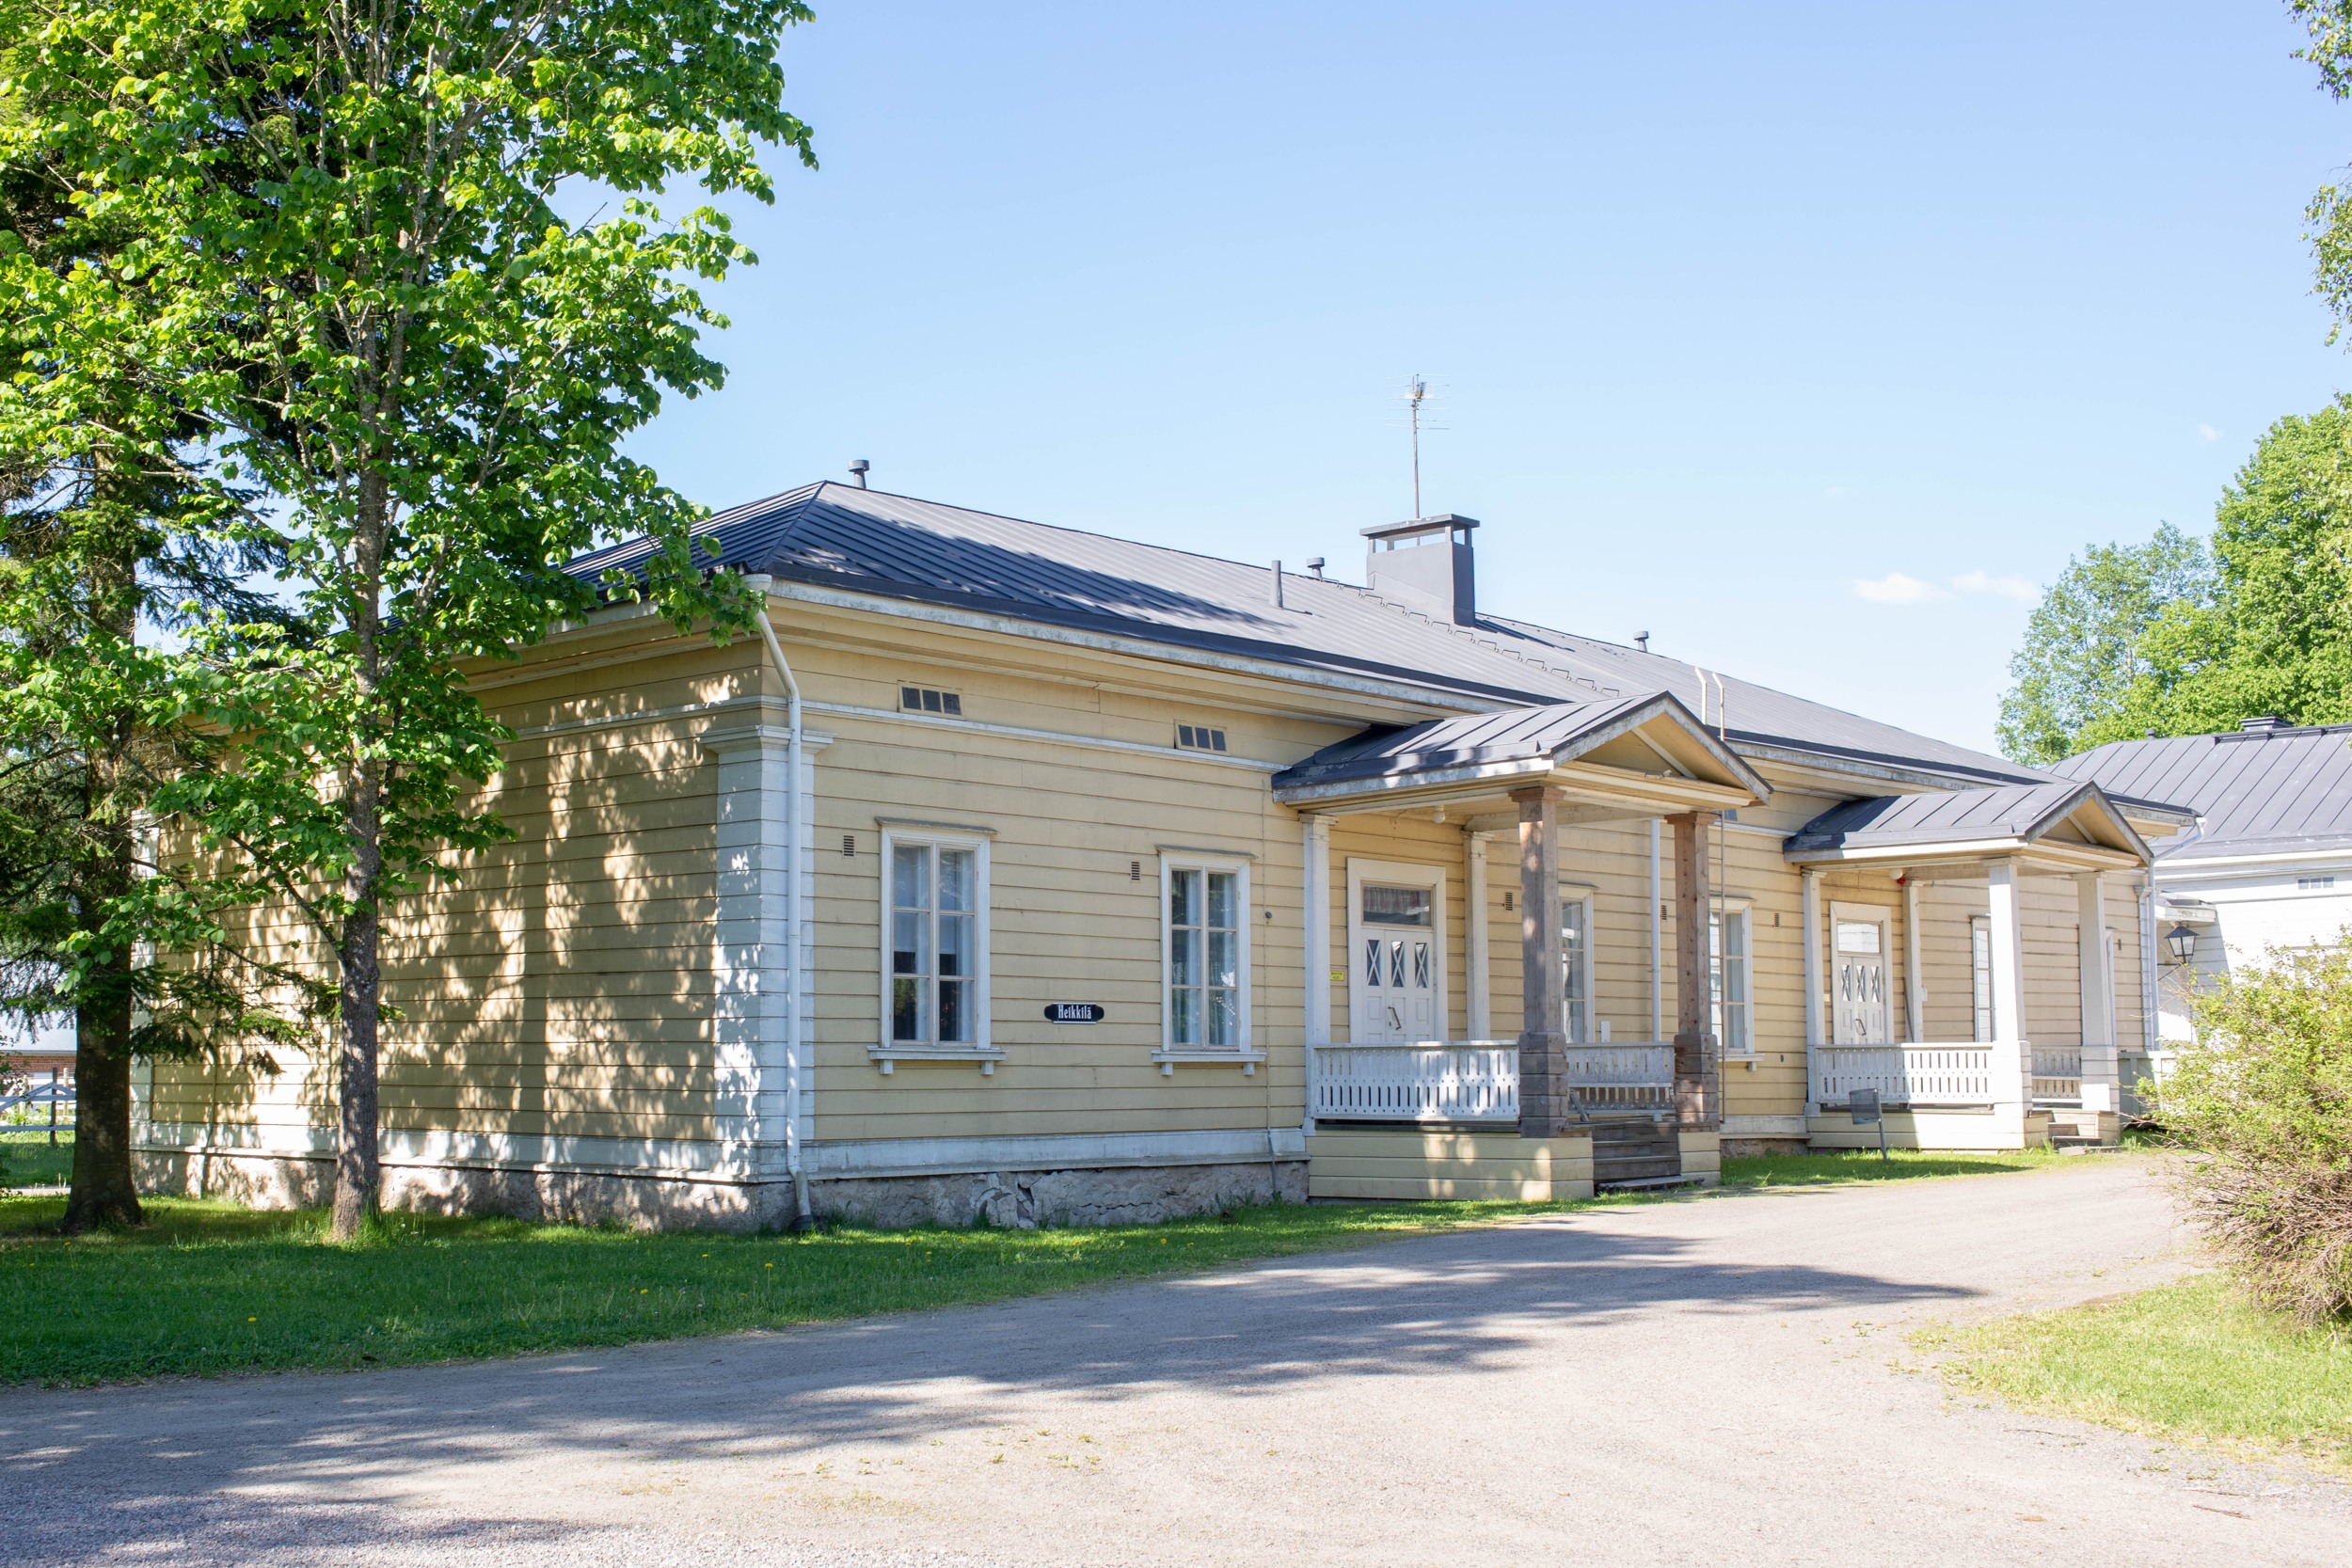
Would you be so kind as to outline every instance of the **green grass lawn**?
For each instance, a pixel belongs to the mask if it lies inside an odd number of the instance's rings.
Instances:
[[[1919,1349],[1945,1354],[1944,1370],[1955,1383],[2027,1408],[2073,1416],[2154,1435],[2214,1442],[2261,1452],[2291,1452],[2338,1473],[2352,1475],[2352,1323],[2328,1331],[2295,1331],[2249,1304],[2222,1275],[2207,1275],[2117,1301],[2013,1317],[1955,1333],[1939,1329],[1916,1337]]]
[[[1386,1203],[1266,1207],[1160,1226],[1040,1230],[836,1230],[810,1238],[690,1232],[644,1234],[484,1218],[388,1217],[377,1239],[353,1247],[325,1243],[318,1212],[261,1212],[215,1202],[150,1198],[146,1227],[64,1240],[55,1236],[62,1197],[0,1196],[0,1383],[75,1383],[249,1370],[407,1364],[570,1349],[828,1321],[884,1311],[979,1303],[1091,1284],[1345,1246],[1378,1239],[1585,1207],[1671,1201],[1665,1195],[1611,1196],[1583,1204]],[[1804,1155],[1725,1163],[1727,1186],[1760,1187],[2033,1168],[2043,1157],[1903,1156],[1883,1170],[1872,1156]],[[7,1169],[16,1180],[50,1151],[7,1143]]]
[[[1148,1227],[1031,1230],[837,1230],[808,1238],[683,1232],[652,1235],[482,1218],[389,1217],[382,1240],[346,1247],[321,1242],[319,1213],[258,1212],[215,1203],[151,1198],[148,1227],[63,1241],[53,1234],[62,1197],[0,1198],[0,1382],[72,1383],[290,1368],[348,1368],[492,1356],[815,1323],[882,1311],[987,1302],[1059,1289],[1276,1257],[1569,1207],[1457,1203],[1281,1206]]]
[[[1876,1148],[1866,1151],[1826,1151],[1724,1160],[1721,1177],[1725,1187],[1762,1188],[1820,1185],[2044,1169],[2083,1157],[2054,1154],[2047,1150],[1978,1154],[1893,1149],[1883,1163]]]
[[[12,1188],[63,1184],[69,1180],[72,1157],[72,1134],[71,1127],[60,1130],[56,1147],[50,1146],[46,1125],[37,1128],[0,1127],[0,1187]]]

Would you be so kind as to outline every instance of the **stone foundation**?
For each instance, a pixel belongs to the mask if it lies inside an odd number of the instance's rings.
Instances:
[[[1032,1170],[811,1181],[811,1205],[820,1218],[886,1228],[986,1224],[1005,1227],[1151,1224],[1272,1200],[1303,1203],[1308,1199],[1307,1162],[1290,1159],[1268,1163]],[[394,1164],[383,1165],[381,1203],[386,1210],[441,1214],[497,1213],[542,1223],[619,1224],[637,1230],[707,1228],[747,1231],[786,1227],[795,1213],[790,1181],[740,1182],[602,1173]],[[333,1166],[325,1157],[142,1150],[136,1156],[141,1190],[157,1195],[221,1198],[260,1209],[319,1207],[329,1201]]]
[[[822,1218],[889,1228],[930,1224],[961,1227],[983,1223],[1006,1228],[1148,1224],[1271,1201],[1304,1203],[1308,1197],[1308,1165],[1295,1159],[1266,1163],[993,1172],[938,1176],[832,1180],[814,1184],[811,1203]]]
[[[1724,1136],[1721,1141],[1721,1156],[1725,1159],[1742,1159],[1807,1153],[1811,1146],[1804,1137],[1742,1137]]]

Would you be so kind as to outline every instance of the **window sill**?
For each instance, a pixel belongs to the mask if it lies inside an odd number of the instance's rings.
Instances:
[[[898,1061],[961,1061],[977,1062],[982,1075],[993,1075],[996,1065],[1006,1055],[1000,1049],[985,1046],[934,1046],[892,1045],[867,1047],[869,1058],[882,1074],[891,1075]]]
[[[1266,1059],[1263,1051],[1230,1048],[1162,1047],[1152,1053],[1152,1060],[1158,1065],[1163,1076],[1171,1076],[1177,1064],[1239,1064],[1245,1074],[1253,1074],[1258,1064]]]

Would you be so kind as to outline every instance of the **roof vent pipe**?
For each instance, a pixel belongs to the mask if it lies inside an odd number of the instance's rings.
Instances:
[[[1476,624],[1474,556],[1470,534],[1481,524],[1475,519],[1448,513],[1360,531],[1367,541],[1367,586],[1379,596],[1464,626]]]
[[[1278,608],[1284,608],[1283,570],[1281,562],[1277,560],[1272,562],[1271,578],[1271,603]]]
[[[1648,641],[1651,634],[1646,629],[1635,634],[1633,640],[1638,651],[1648,653]]]
[[[849,466],[849,471],[852,474],[861,489],[867,488],[867,477],[870,467],[869,462],[862,457],[851,461]]]
[[[1308,558],[1306,564],[1310,572],[1319,579],[1323,578],[1326,565],[1326,558],[1319,556]]]
[[[2280,730],[2287,727],[2284,721],[2278,716],[2267,715],[2241,719],[2240,728],[2242,732],[2259,733]]]

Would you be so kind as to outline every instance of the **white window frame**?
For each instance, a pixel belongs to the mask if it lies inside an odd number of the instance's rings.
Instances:
[[[1160,985],[1161,1043],[1152,1055],[1164,1076],[1169,1076],[1180,1063],[1239,1064],[1245,1074],[1253,1074],[1257,1064],[1266,1059],[1255,1041],[1252,1006],[1253,914],[1249,859],[1192,851],[1164,850],[1160,855],[1158,937],[1160,951]],[[1172,883],[1177,871],[1233,874],[1236,878],[1237,946],[1237,1040],[1234,1045],[1180,1044],[1174,1040],[1174,1010],[1170,1001],[1173,976]]]
[[[1753,953],[1754,902],[1751,898],[1716,896],[1710,900],[1709,960],[1710,968],[1710,1022],[1714,1023],[1720,1051],[1747,1059],[1756,1055],[1755,992],[1755,965]],[[1723,933],[1727,933],[1730,916],[1738,916],[1739,942],[1736,955],[1740,960],[1740,992],[1736,1005],[1741,1009],[1746,1026],[1744,1044],[1735,1049],[1725,1039],[1721,1019],[1711,1017],[1715,1009],[1714,996],[1723,960],[1734,955]],[[1727,985],[1724,987],[1725,1011],[1733,1005]]]
[[[992,928],[993,886],[990,839],[985,832],[884,823],[881,828],[877,898],[879,980],[877,994],[877,1042],[867,1053],[882,1073],[890,1074],[897,1061],[976,1061],[983,1074],[991,1074],[1005,1053],[993,1044]],[[942,1045],[892,1040],[892,879],[897,848],[913,847],[968,851],[974,855],[976,880],[974,1040]],[[936,899],[936,871],[932,897]]]
[[[1971,1038],[1978,1043],[1990,1043],[1997,1039],[1997,1023],[1991,977],[1991,916],[1987,915],[1971,915],[1968,922],[1971,985]]]
[[[1447,912],[1448,875],[1446,867],[1350,857],[1346,862],[1347,966],[1347,997],[1350,1037],[1354,1034],[1356,958],[1363,949],[1362,890],[1365,883],[1427,888],[1432,895],[1433,1015],[1440,1043],[1450,1033],[1450,1009]]]
[[[1581,995],[1576,1000],[1581,1016],[1573,1020],[1564,1017],[1562,1023],[1571,1045],[1597,1044],[1594,988],[1596,931],[1594,927],[1597,889],[1586,884],[1562,883],[1559,901],[1564,918],[1569,904],[1581,904],[1583,931]]]

